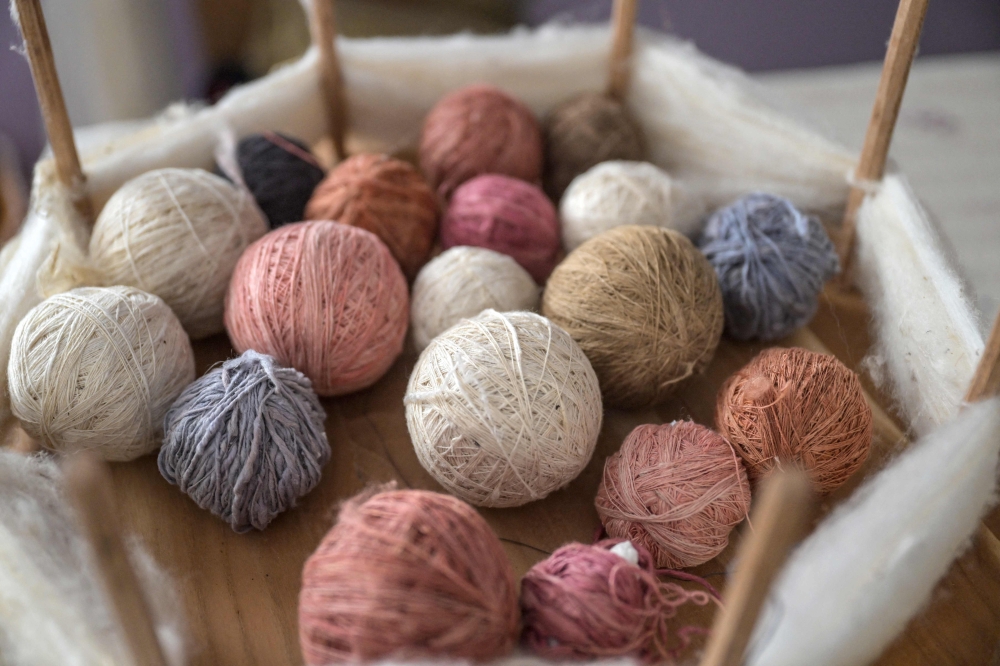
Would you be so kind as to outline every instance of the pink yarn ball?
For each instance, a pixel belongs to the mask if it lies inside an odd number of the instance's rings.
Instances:
[[[467,181],[455,191],[441,225],[441,240],[444,248],[463,245],[487,248],[511,256],[539,283],[544,282],[558,262],[561,244],[558,218],[554,206],[538,187],[517,179],[497,174],[486,174]]]
[[[227,293],[224,322],[235,349],[241,353],[249,349],[275,357],[279,363],[294,367],[310,378],[317,394],[329,396],[346,394],[370,386],[387,371],[401,352],[408,323],[408,290],[401,269],[382,240],[364,229],[328,221],[313,221],[286,225],[263,236],[244,252],[235,269]]]

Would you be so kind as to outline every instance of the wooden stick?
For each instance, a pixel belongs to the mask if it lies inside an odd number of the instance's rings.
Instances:
[[[854,176],[856,182],[879,181],[883,177],[890,144],[911,66],[917,49],[929,0],[900,0],[887,51],[875,100],[860,157]],[[843,284],[850,285],[855,237],[856,213],[864,199],[865,190],[855,184],[850,190],[841,229],[838,247],[842,268],[841,277]]]
[[[111,478],[105,463],[88,453],[74,455],[66,465],[65,480],[69,496],[75,506],[86,536],[90,543],[109,598],[116,611],[128,645],[138,666],[165,666],[166,662],[155,632],[149,609],[136,575],[132,567],[122,537],[111,488]]]
[[[739,548],[737,559],[738,567],[726,590],[724,607],[718,612],[700,666],[739,666],[772,582],[784,563],[792,548],[805,534],[813,511],[813,498],[811,482],[806,474],[797,468],[776,471],[764,481],[758,502],[752,517],[753,531],[745,536]]]
[[[613,37],[610,58],[607,94],[619,101],[623,101],[627,93],[630,76],[630,60],[633,49],[634,26],[637,12],[637,0],[614,0],[612,20]]]
[[[59,180],[72,193],[74,206],[89,224],[94,222],[91,204],[85,190],[86,179],[81,166],[70,121],[58,77],[43,12],[39,0],[15,0],[15,5],[32,75],[48,138],[52,148]]]
[[[326,110],[329,130],[337,161],[345,158],[344,138],[346,122],[345,102],[341,72],[335,42],[337,31],[333,4],[333,0],[311,0],[310,29],[313,43],[318,49],[320,61],[321,84]]]
[[[982,356],[978,363],[972,380],[965,396],[965,402],[971,403],[986,399],[1000,393],[1000,312],[995,319]]]

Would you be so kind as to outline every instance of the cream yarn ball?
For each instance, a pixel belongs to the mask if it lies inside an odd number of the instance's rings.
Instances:
[[[105,288],[79,288],[51,297],[32,309],[17,326],[12,343],[8,371],[9,390],[13,412],[27,433],[51,450],[69,453],[90,448],[109,461],[131,460],[158,448],[165,414],[177,396],[195,377],[194,355],[189,340],[176,316],[160,298],[128,286]]]
[[[250,194],[219,177],[200,169],[165,168],[148,172],[125,183],[106,203],[97,220],[90,240],[89,255],[103,285],[130,285],[159,296],[171,307],[190,336],[195,339],[223,331],[223,306],[229,280],[237,261],[245,248],[267,231],[267,224]]]
[[[582,471],[592,456],[603,419],[599,382],[589,361],[567,332],[540,315],[527,312],[500,313],[488,309],[472,319],[465,319],[434,339],[422,353],[412,373],[404,400],[408,429],[421,465],[450,493],[472,504],[489,507],[514,507],[543,497],[566,485]]]
[[[465,246],[457,246],[446,251],[424,266],[414,282],[411,299],[411,327],[417,351],[421,351],[437,336],[462,319],[474,316],[488,308],[502,312],[536,309],[539,301],[539,288],[529,273],[510,256],[484,248]]]

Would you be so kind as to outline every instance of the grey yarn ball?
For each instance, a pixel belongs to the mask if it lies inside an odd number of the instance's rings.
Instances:
[[[319,483],[322,468],[332,455],[324,429],[325,413],[309,379],[297,370],[281,366],[272,357],[249,350],[187,386],[165,416],[165,439],[158,458],[159,469],[164,478],[190,496],[198,505],[228,522],[237,533],[263,528]]]
[[[838,257],[833,245],[819,221],[798,211],[790,201],[780,197],[762,193],[753,193],[716,212],[709,218],[698,245],[715,269],[723,295],[726,332],[737,340],[772,340],[784,337],[811,320],[818,307],[818,297],[826,281],[839,271]]]

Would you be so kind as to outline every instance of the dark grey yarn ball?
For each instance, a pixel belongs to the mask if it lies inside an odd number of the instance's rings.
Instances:
[[[160,472],[168,482],[176,485],[200,506],[228,522],[236,532],[265,528],[278,514],[295,505],[296,501],[315,487],[321,478],[321,471],[331,454],[324,427],[325,413],[307,377],[294,369],[281,366],[271,357],[251,350],[228,361],[186,387],[165,416],[165,438],[157,460]]]
[[[245,182],[260,208],[267,218],[272,229],[288,223],[298,222],[304,220],[304,209],[317,185],[324,177],[324,172],[306,145],[295,139],[278,133],[267,132],[247,136],[240,141],[237,147],[237,159]]]
[[[727,334],[736,339],[774,340],[786,336],[812,319],[818,307],[818,297],[826,281],[839,271],[838,257],[833,245],[819,221],[800,212],[787,199],[763,193],[754,193],[741,198],[731,205],[718,210],[709,218],[698,245],[716,270],[723,296]]]

